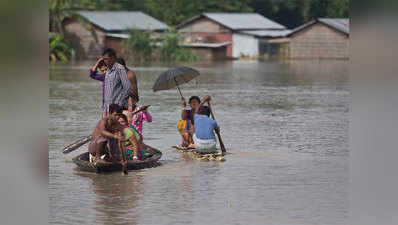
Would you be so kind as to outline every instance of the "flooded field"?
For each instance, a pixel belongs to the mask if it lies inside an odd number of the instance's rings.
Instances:
[[[188,160],[186,156],[173,150],[170,146],[182,143],[176,127],[181,109],[179,96],[176,89],[154,93],[151,88],[158,75],[169,68],[167,66],[131,67],[137,74],[140,96],[140,104],[150,104],[149,112],[153,115],[153,122],[144,124],[145,143],[162,151],[161,166],[154,168],[130,172],[126,177],[121,173],[105,174],[91,174],[77,170],[71,158],[87,150],[87,145],[67,155],[61,153],[62,148],[80,137],[90,134],[101,116],[100,107],[102,95],[101,83],[89,78],[89,62],[52,66],[50,70],[49,177],[49,189],[50,223],[55,224],[219,224],[300,224],[339,225],[348,223],[348,198],[349,160],[348,134],[350,93],[348,73],[348,61],[320,61],[256,62],[229,61],[217,63],[191,65],[202,74],[195,80],[180,89],[187,99],[190,95],[211,95],[214,112],[221,129],[221,133],[228,152],[225,162],[203,162]]]

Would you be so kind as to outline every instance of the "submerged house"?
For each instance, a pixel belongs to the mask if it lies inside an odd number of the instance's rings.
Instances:
[[[242,57],[257,57],[270,49],[265,47],[270,41],[279,38],[283,38],[289,31],[284,26],[268,19],[257,13],[203,13],[184,22],[176,27],[185,37],[185,41],[183,45],[190,48],[202,58],[209,59],[235,58]]]
[[[73,42],[73,44],[78,46],[79,52],[77,52],[78,57],[83,58],[98,58],[104,49],[109,47],[115,49],[118,55],[123,55],[123,45],[122,41],[129,38],[128,31],[130,29],[138,29],[144,31],[151,31],[154,37],[167,30],[170,29],[166,24],[148,15],[138,11],[78,11],[78,14],[84,17],[91,25],[95,31],[95,36],[86,26],[86,25],[72,18],[68,18],[62,23],[65,31],[65,37]]]
[[[347,18],[338,19],[334,18],[319,18],[296,28],[286,36],[290,39],[290,59],[349,59],[349,19]]]

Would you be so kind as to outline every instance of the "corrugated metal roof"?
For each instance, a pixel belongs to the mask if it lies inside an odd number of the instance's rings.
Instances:
[[[269,37],[273,38],[280,37],[284,37],[292,31],[287,29],[285,30],[265,30],[247,31],[243,31],[239,33],[241,33],[251,35],[258,37]]]
[[[107,31],[123,31],[129,29],[134,28],[142,30],[166,30],[170,28],[167,25],[161,22],[150,16],[138,11],[78,11],[78,13],[88,19],[92,23],[102,28]]]
[[[349,34],[349,19],[345,18],[339,19],[341,18],[319,18],[318,20],[328,25],[333,27],[338,30],[347,34]]]
[[[201,17],[206,17],[229,28],[233,30],[251,30],[274,29],[286,29],[284,26],[266,18],[258,13],[204,13],[204,14],[194,17],[188,20],[177,26],[177,27],[181,27]]]
[[[291,36],[291,35],[300,31],[318,22],[320,22],[333,28],[339,31],[345,33],[343,34],[349,35],[349,19],[347,18],[319,18],[315,20],[313,20],[298,27],[292,30],[287,36]]]
[[[182,46],[187,47],[199,47],[216,48],[226,46],[231,44],[231,42],[224,42],[220,43],[185,43],[181,44]]]

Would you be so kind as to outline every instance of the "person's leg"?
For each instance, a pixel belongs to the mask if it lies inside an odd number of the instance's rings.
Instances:
[[[193,136],[193,132],[189,131],[191,132],[188,132],[188,139],[187,137],[188,141],[187,139],[188,144],[187,147],[194,148],[195,147],[194,144]]]
[[[105,162],[105,161],[101,156],[105,155],[106,153],[107,155],[106,147],[107,143],[106,141],[102,141],[102,142],[97,143],[97,146],[95,156],[95,161],[98,162]]]
[[[190,136],[188,132],[186,132],[182,134],[182,140],[183,138],[182,143],[182,145],[180,146],[184,147],[188,147],[190,143]]]

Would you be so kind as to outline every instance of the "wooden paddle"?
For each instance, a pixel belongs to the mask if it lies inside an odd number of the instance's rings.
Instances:
[[[220,134],[219,130],[217,128],[216,133],[217,137],[218,137],[222,153],[222,155],[225,155],[226,151],[225,147]],[[214,121],[215,119],[215,117],[211,109],[210,101],[209,100],[208,104],[211,116]]]
[[[127,168],[127,161],[125,153],[123,149],[123,145],[121,141],[119,139],[118,142],[118,146],[120,151],[122,155],[122,162],[123,160],[124,164],[122,164],[122,170],[125,175],[129,174],[128,173]]]
[[[69,145],[63,148],[63,149],[62,153],[65,154],[69,153],[77,149],[91,140],[92,136],[93,135],[91,135],[83,137]]]
[[[69,153],[77,149],[88,142],[92,139],[92,135],[88,135],[81,138],[69,145],[63,148],[63,149],[62,153],[65,154]],[[132,113],[132,115],[133,115],[146,109],[151,105],[145,105],[147,106],[143,106],[140,110],[136,110],[138,111]]]

